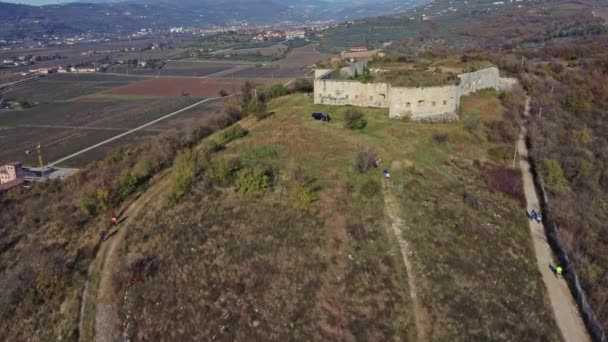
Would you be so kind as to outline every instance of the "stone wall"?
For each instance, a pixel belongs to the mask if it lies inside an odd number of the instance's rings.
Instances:
[[[460,91],[460,96],[465,96],[483,89],[488,89],[492,88],[500,91],[500,79],[499,70],[494,67],[485,69],[474,72],[466,73],[458,75],[460,82],[458,86]]]
[[[459,107],[460,102],[460,98],[457,86],[449,86],[417,88],[399,87],[392,87],[390,91],[389,110],[389,117],[394,118],[403,118],[408,117],[414,120],[425,119],[432,116],[439,116],[443,117],[453,115]]]
[[[514,79],[501,78],[497,68],[494,67],[459,75],[459,85],[450,85],[435,87],[393,87],[387,83],[363,83],[356,81],[348,81],[327,79],[332,70],[319,70],[315,71],[314,92],[314,104],[349,105],[364,107],[372,107],[389,108],[389,118],[403,118],[408,117],[414,120],[430,120],[452,118],[457,117],[457,113],[460,106],[460,97],[485,89],[508,90],[518,81]]]
[[[375,107],[388,108],[389,103],[388,100],[390,85],[386,83],[363,83],[356,81],[348,81],[334,80],[316,79],[314,82],[315,91],[314,98],[314,104],[350,105],[364,107]]]

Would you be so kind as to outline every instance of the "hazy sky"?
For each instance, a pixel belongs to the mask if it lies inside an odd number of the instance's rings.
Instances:
[[[71,2],[75,2],[72,0],[0,0],[0,2],[17,3],[21,4],[36,5],[55,4],[60,3]]]

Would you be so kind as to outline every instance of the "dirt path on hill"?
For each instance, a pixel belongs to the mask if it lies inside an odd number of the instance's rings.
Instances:
[[[162,202],[162,194],[167,192],[171,184],[169,177],[165,177],[166,172],[158,176],[158,181],[152,184],[150,188],[128,206],[120,216],[121,221],[115,229],[110,231],[107,238],[102,244],[95,260],[89,268],[87,280],[83,294],[79,326],[80,334],[80,341],[91,341],[110,342],[120,340],[121,324],[118,316],[120,296],[116,287],[116,277],[119,270],[120,252],[129,226],[138,219],[144,210],[155,210]],[[92,331],[86,328],[87,324],[94,327]],[[96,276],[100,278],[98,282],[93,281]]]
[[[384,194],[385,210],[386,214],[390,220],[390,224],[393,232],[397,240],[402,258],[406,269],[409,290],[413,305],[417,336],[417,341],[426,341],[428,328],[427,324],[428,320],[428,315],[427,311],[421,304],[417,295],[416,283],[412,265],[409,257],[412,253],[407,242],[403,236],[403,232],[408,228],[399,215],[400,211],[388,187],[391,185],[384,183]]]
[[[580,342],[591,341],[588,335],[577,306],[565,280],[556,278],[549,266],[555,266],[556,264],[554,256],[548,243],[542,223],[538,223],[534,220],[530,220],[529,225],[533,241],[534,248],[539,269],[541,273],[551,304],[555,318],[561,333],[565,341]],[[519,166],[522,173],[524,190],[525,194],[528,213],[533,209],[538,211],[540,206],[533,179],[532,173],[528,159],[528,150],[525,143],[525,139],[527,132],[525,125],[522,125],[521,131],[518,143],[519,159]],[[528,116],[530,108],[530,99],[528,98],[526,103],[525,116]]]

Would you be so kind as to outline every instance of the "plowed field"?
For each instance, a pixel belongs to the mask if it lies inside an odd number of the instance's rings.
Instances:
[[[166,77],[164,78],[155,78],[116,88],[111,89],[104,92],[105,94],[126,95],[168,96],[179,96],[187,94],[191,96],[210,97],[218,96],[221,89],[231,94],[238,92],[247,79],[240,78],[222,77],[198,78],[176,78]],[[289,79],[276,79],[256,79],[252,81],[258,84],[287,83]]]

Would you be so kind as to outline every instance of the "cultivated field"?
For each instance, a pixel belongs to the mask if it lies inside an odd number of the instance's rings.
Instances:
[[[85,95],[90,94],[131,83],[141,79],[136,77],[126,77],[100,74],[95,72],[94,74],[54,74],[43,77],[36,81],[24,83],[10,88],[1,94],[7,99],[25,100],[31,103],[37,102],[42,103],[48,103],[68,100]]]
[[[0,141],[4,145],[0,152],[0,161],[21,160],[30,165],[38,162],[33,155],[26,155],[23,151],[33,148],[39,143],[43,145],[45,162],[50,162],[162,116],[191,104],[201,99],[186,97],[173,97],[158,99],[134,99],[128,100],[112,98],[107,99],[51,103],[20,111],[0,111]],[[94,150],[77,159],[68,161],[64,165],[80,167],[103,156],[99,151]],[[164,131],[159,128],[149,128],[131,137],[118,140],[114,146],[131,144],[129,139],[137,139],[143,135],[159,134]],[[108,151],[107,147],[101,151]]]
[[[217,96],[222,89],[231,94],[237,93],[241,87],[247,80],[243,78],[228,77],[191,78],[173,78],[169,77],[161,78],[156,78],[147,80],[121,87],[116,88],[103,92],[103,94],[120,95],[151,96],[180,96],[184,94],[188,94],[192,96],[211,97]],[[290,79],[255,79],[256,84],[286,83]]]
[[[256,48],[238,49],[230,49],[213,52],[210,54],[215,55],[257,55],[271,57],[275,57],[283,55],[287,51],[288,47],[282,44],[277,44],[272,46]]]
[[[317,45],[309,44],[304,46],[292,49],[283,59],[269,63],[262,67],[253,67],[236,72],[225,76],[230,76],[248,78],[295,78],[304,76],[310,71],[309,67],[314,64],[325,59],[326,56],[316,50]]]

